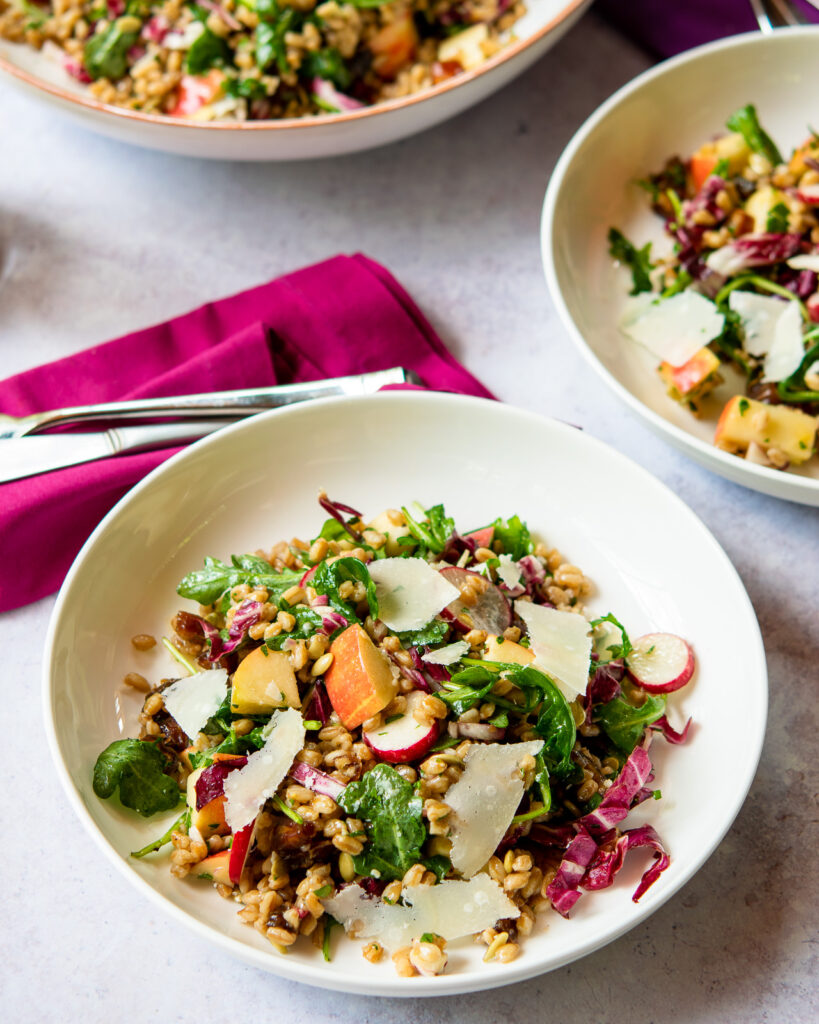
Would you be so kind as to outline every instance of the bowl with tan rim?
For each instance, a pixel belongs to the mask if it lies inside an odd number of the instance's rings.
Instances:
[[[100,102],[47,53],[0,38],[0,69],[7,83],[60,110],[74,122],[109,137],[143,147],[196,157],[249,161],[276,161],[329,157],[364,150],[396,141],[438,124],[486,98],[527,69],[555,43],[579,17],[592,0],[529,0],[527,12],[515,23],[501,50],[473,70],[462,72],[420,92],[357,109],[305,117],[274,120],[218,120],[200,121],[128,109]]]

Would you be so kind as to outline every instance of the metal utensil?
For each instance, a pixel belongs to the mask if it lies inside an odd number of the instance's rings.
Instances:
[[[185,444],[203,437],[237,420],[219,419],[189,420],[179,423],[151,424],[114,428],[101,432],[47,435],[9,439],[0,444],[0,483],[24,478],[53,470],[126,453],[132,453]]]
[[[389,384],[410,383],[421,384],[420,378],[412,371],[397,367],[391,369],[312,382],[230,391],[79,406],[43,412],[21,417],[0,414],[0,440],[20,438],[66,424],[103,420],[165,419],[208,416],[238,418],[309,399],[341,395],[359,395],[372,393]]]
[[[787,0],[749,0],[754,15],[761,31],[766,34],[771,34],[777,27],[810,23],[806,17]],[[813,7],[819,7],[819,0],[807,0]]]

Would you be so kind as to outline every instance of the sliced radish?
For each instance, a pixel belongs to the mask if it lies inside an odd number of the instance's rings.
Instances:
[[[304,587],[310,583],[316,572],[320,563],[317,564],[307,569],[304,573],[299,582],[299,587]]]
[[[494,526],[489,526],[464,535],[464,539],[473,540],[477,547],[489,548],[494,536]]]
[[[695,667],[695,657],[692,649],[686,641],[676,635],[665,633],[652,633],[641,637],[634,641],[632,650],[626,660],[627,673],[638,686],[650,693],[667,693],[675,691],[686,685],[692,677]]]
[[[439,722],[433,721],[431,725],[424,725],[415,720],[413,712],[418,709],[426,696],[424,692],[416,690],[407,694],[407,710],[397,718],[372,731],[363,733],[364,740],[382,761],[393,763],[407,763],[424,756],[435,743],[439,733]]]
[[[471,606],[459,598],[449,604],[442,614],[462,630],[479,629],[493,635],[499,635],[512,624],[512,613],[508,602],[502,592],[483,575],[463,568],[451,567],[441,570],[441,575],[461,592],[473,585],[478,592],[476,601]]]
[[[230,852],[228,868],[230,880],[235,886],[239,884],[253,842],[256,819],[234,834]]]

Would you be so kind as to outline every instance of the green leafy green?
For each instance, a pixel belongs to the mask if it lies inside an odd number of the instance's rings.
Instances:
[[[137,860],[153,852],[157,851],[170,842],[174,832],[182,826],[186,832],[190,822],[191,811],[189,807],[180,817],[175,820],[162,836],[137,851],[133,852],[129,855]]]
[[[193,769],[212,763],[215,755],[220,754],[246,755],[262,748],[265,744],[264,725],[260,725],[243,735],[238,735],[231,725],[224,739],[217,745],[200,752],[194,751],[189,754],[189,760]]]
[[[501,542],[504,553],[510,555],[513,559],[518,560],[533,551],[533,546],[528,526],[516,514],[507,520],[499,518],[492,524],[494,528],[493,540]]]
[[[426,838],[426,831],[422,819],[422,799],[414,787],[393,768],[385,764],[379,764],[358,781],[349,784],[337,800],[347,813],[365,821],[369,840],[363,852],[354,858],[356,873],[368,875],[378,872],[377,877],[388,880],[401,878],[420,857],[421,848]]]
[[[205,27],[203,32],[193,41],[188,50],[185,59],[185,70],[192,75],[201,75],[215,66],[220,66],[229,61],[230,57],[230,49],[226,41]]]
[[[777,202],[768,212],[766,222],[766,231],[770,233],[787,233],[789,225],[789,211],[787,206],[782,202]]]
[[[208,720],[201,731],[210,736],[229,733],[231,726],[231,692],[229,689],[222,703],[215,713]]]
[[[323,957],[326,962],[330,962],[332,958],[331,953],[331,934],[333,927],[339,924],[331,915],[325,914],[322,919],[324,923],[324,931],[322,945],[322,949]]]
[[[497,675],[492,671],[480,665],[472,665],[451,676],[450,680],[443,684],[443,688],[436,695],[447,704],[455,714],[459,716],[486,699],[497,681]]]
[[[650,259],[651,246],[650,242],[638,250],[618,229],[611,227],[608,233],[609,251],[612,257],[630,269],[632,275],[633,285],[630,294],[635,295],[639,293],[653,291],[649,273],[653,265]]]
[[[294,29],[297,16],[295,10],[289,7],[280,12],[275,4],[271,4],[269,12],[266,16],[267,20],[261,20],[255,30],[255,53],[257,66],[264,72],[274,63],[282,75],[291,69],[287,59],[285,37],[286,33]],[[260,12],[260,18],[265,17]]]
[[[404,647],[417,646],[426,646],[438,643],[445,639],[449,631],[449,624],[442,620],[437,618],[418,630],[400,632],[397,634]]]
[[[729,160],[725,158],[721,158],[717,162],[711,174],[718,177],[725,179],[728,175],[730,168],[730,164]]]
[[[546,766],[552,774],[565,775],[573,771],[571,756],[576,737],[576,727],[570,706],[556,684],[543,673],[533,668],[526,666],[509,673],[507,677],[524,691],[534,691],[538,694],[537,707],[537,718],[534,726],[535,732],[545,740],[541,753]]]
[[[443,505],[439,504],[425,510],[425,521],[419,521],[411,515],[406,506],[402,508],[410,535],[420,546],[416,554],[423,556],[429,552],[440,554],[444,549],[449,538],[455,530],[454,520],[447,516]],[[403,543],[405,538],[400,538],[398,543]]]
[[[315,539],[324,539],[328,541],[337,540],[349,540],[356,541],[353,536],[341,522],[330,516],[324,523],[321,530]]]
[[[426,869],[433,872],[436,876],[439,882],[443,880],[451,868],[451,863],[448,857],[441,855],[434,855],[434,856],[422,858],[421,863],[423,863]]]
[[[665,708],[665,697],[647,695],[645,702],[638,708],[619,697],[596,708],[595,719],[618,750],[629,755],[641,740],[646,728],[663,715]]]
[[[814,344],[809,347],[799,367],[791,376],[777,384],[777,390],[780,397],[784,402],[795,403],[806,403],[819,402],[819,391],[809,389],[806,383],[805,376],[808,371],[819,358],[819,345],[816,341],[817,334],[814,330],[805,335],[805,341],[813,340]]]
[[[168,761],[153,742],[129,738],[112,742],[98,757],[93,770],[93,788],[96,795],[103,799],[110,798],[118,787],[121,803],[146,817],[159,812],[173,809],[178,805],[181,795],[177,782],[163,772]]]
[[[281,650],[288,639],[307,639],[314,635],[323,624],[323,619],[321,615],[312,609],[301,606],[291,606],[284,602],[280,602],[281,609],[288,612],[295,618],[296,622],[294,629],[287,633],[282,633],[265,641],[266,646],[272,650]]]
[[[299,71],[311,78],[316,77],[331,81],[338,89],[345,90],[350,87],[352,79],[351,73],[339,51],[332,46],[315,51],[309,51],[305,54]]]
[[[748,104],[732,114],[726,122],[726,127],[731,131],[740,133],[749,147],[755,152],[765,157],[775,166],[782,162],[781,154],[773,141],[762,128],[754,105]]]
[[[180,596],[194,600],[203,605],[213,604],[224,592],[242,584],[252,587],[265,587],[274,597],[300,581],[302,572],[286,569],[277,573],[264,558],[251,554],[231,555],[231,564],[206,556],[204,569],[194,571],[185,576],[176,589]]]
[[[142,26],[141,21],[129,14],[114,21],[101,31],[94,34],[86,43],[84,48],[83,61],[86,70],[93,79],[101,78],[118,79],[126,73],[128,65],[127,53],[137,42]]]
[[[228,95],[239,98],[244,98],[250,100],[259,100],[267,98],[268,94],[267,86],[259,80],[254,78],[239,78],[231,77],[226,80],[225,86],[225,90]]]
[[[23,13],[27,14],[29,19],[25,24],[25,29],[37,28],[41,27],[47,19],[49,15],[46,10],[27,0],[16,0],[16,5]]]
[[[339,588],[343,582],[360,582],[365,585],[370,615],[376,619],[378,615],[378,606],[375,585],[370,576],[365,564],[352,557],[344,557],[331,563],[326,561],[320,563],[311,581],[312,585],[318,594],[327,596],[332,607],[351,621],[359,622],[354,604],[342,598],[339,593]]]
[[[609,645],[606,649],[610,654],[610,660],[624,659],[633,649],[626,629],[614,615],[613,613],[609,613],[590,621],[591,628],[593,628],[605,622],[611,623],[620,631],[621,637],[621,642]]]

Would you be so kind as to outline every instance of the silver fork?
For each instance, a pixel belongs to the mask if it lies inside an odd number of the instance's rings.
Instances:
[[[786,25],[797,25],[811,23],[789,0],[748,0],[760,29],[764,34],[769,34],[777,28]],[[807,0],[812,6],[819,9],[819,0]]]
[[[355,395],[370,394],[389,384],[409,383],[422,384],[420,378],[413,371],[397,367],[386,370],[304,383],[281,385],[257,389],[249,389],[71,407],[37,413],[22,418],[0,413],[0,440],[19,438],[42,432],[56,426],[103,420],[125,420],[217,417],[234,418],[252,415],[266,410],[312,399],[340,395]]]

